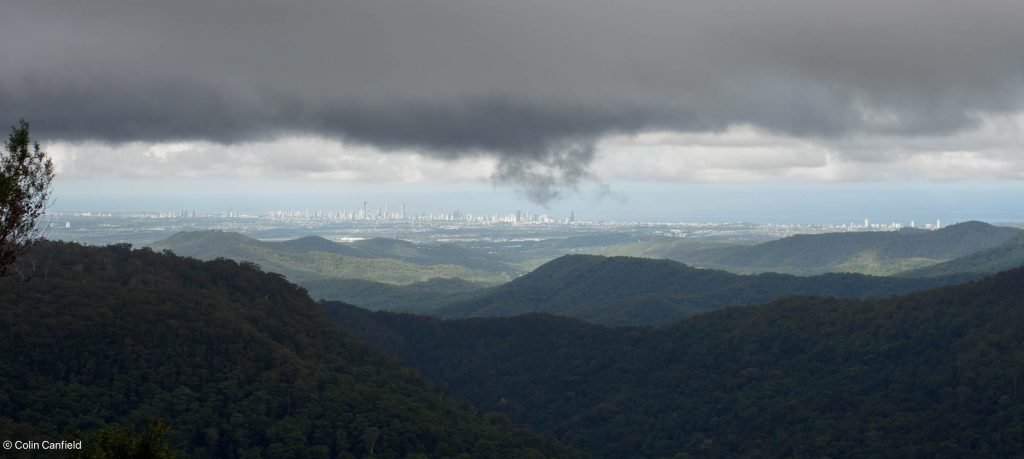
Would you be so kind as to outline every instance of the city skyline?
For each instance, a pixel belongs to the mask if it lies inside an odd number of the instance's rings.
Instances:
[[[559,216],[530,209],[476,214],[456,209],[450,212],[425,211],[421,212],[407,212],[407,203],[400,203],[400,211],[389,211],[389,201],[374,209],[369,206],[370,201],[363,201],[363,206],[352,209],[276,209],[265,212],[246,213],[236,211],[232,208],[222,212],[204,212],[193,209],[183,209],[175,211],[151,211],[121,212],[65,211],[52,213],[55,220],[68,216],[81,217],[141,217],[163,219],[207,219],[211,218],[236,219],[254,218],[290,222],[316,221],[327,222],[415,223],[422,222],[441,222],[477,224],[482,223],[547,224],[635,223],[640,224],[662,223],[681,224],[701,224],[706,222],[673,222],[598,220],[577,219],[575,210],[570,210],[568,216]],[[825,226],[830,228],[846,230],[873,230],[890,231],[904,229],[940,229],[944,227],[941,219],[926,221],[914,218],[881,222],[865,217],[862,225],[852,220],[848,223],[833,223]],[[742,222],[758,224],[775,224],[770,222]],[[947,222],[947,226],[968,220]],[[1005,223],[1024,223],[1020,222],[1000,222]]]
[[[682,221],[812,223],[840,224],[867,218],[878,221],[942,220],[949,222],[972,220],[996,222],[1024,222],[1024,210],[1014,203],[1024,200],[1024,189],[1012,183],[990,182],[956,182],[937,187],[929,183],[846,183],[825,187],[812,183],[737,184],[612,184],[612,195],[582,194],[543,205],[530,202],[511,190],[486,184],[454,186],[447,184],[361,187],[316,185],[308,187],[287,182],[238,184],[230,181],[216,182],[195,181],[185,188],[173,183],[153,188],[137,187],[128,192],[104,183],[81,182],[75,187],[64,181],[56,185],[51,210],[62,212],[89,211],[173,211],[188,209],[204,212],[222,212],[232,209],[242,212],[261,214],[277,209],[355,210],[368,200],[373,208],[406,203],[412,213],[462,212],[482,215],[519,210],[565,217],[574,210],[580,219],[619,221]]]

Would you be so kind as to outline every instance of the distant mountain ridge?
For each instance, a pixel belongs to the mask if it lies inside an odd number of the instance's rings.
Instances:
[[[266,270],[283,274],[290,280],[308,289],[313,298],[340,300],[364,305],[386,307],[404,299],[416,299],[417,307],[396,305],[396,310],[410,310],[423,309],[461,298],[459,292],[478,289],[506,281],[518,271],[508,262],[485,253],[450,244],[426,245],[391,239],[377,238],[341,243],[314,236],[284,241],[262,241],[236,233],[211,230],[179,233],[149,245],[155,251],[170,250],[176,254],[206,260],[221,258],[257,263]],[[445,282],[455,291],[448,291],[439,286]]]
[[[1024,421],[1024,372],[1019,362],[1024,346],[1024,268],[977,281],[888,299],[859,301],[804,297],[710,312],[656,329],[608,328],[573,319],[536,314],[513,317],[448,320],[365,310],[333,302],[321,305],[338,324],[416,368],[430,380],[485,409],[501,410],[599,458],[649,457],[1020,457],[1024,452],[1020,427]]]
[[[432,315],[449,318],[508,316],[539,312],[573,317],[603,325],[660,325],[698,313],[735,305],[760,303],[795,295],[833,296],[842,298],[859,299],[906,293],[964,281],[973,277],[964,275],[929,278],[903,278],[875,277],[856,274],[829,274],[806,277],[772,273],[753,275],[740,275],[724,271],[694,268],[674,261],[624,257],[607,257],[591,255],[571,255],[558,258],[515,280],[482,292],[478,297],[438,309]]]
[[[904,229],[890,232],[843,232],[819,234],[796,235],[755,245],[708,249],[675,254],[669,251],[663,256],[694,265],[747,273],[754,272],[775,272],[807,275],[828,272],[855,272],[878,275],[888,275],[939,263],[997,246],[1020,234],[1020,228],[1000,227],[977,221],[970,221],[935,230]]]
[[[1011,238],[1000,245],[973,253],[948,261],[925,267],[898,273],[902,276],[917,277],[938,276],[967,273],[989,274],[1014,268],[1024,265],[1024,232]]]
[[[390,239],[370,239],[340,244],[317,236],[285,241],[262,241],[234,233],[215,231],[180,233],[153,244],[152,248],[208,260],[220,257],[257,263],[268,271],[278,272],[307,289],[315,299],[339,300],[369,308],[437,315],[443,317],[505,316],[534,312],[548,312],[608,325],[657,325],[721,307],[764,302],[791,295],[821,295],[860,299],[905,293],[965,281],[996,269],[1014,266],[1012,260],[996,263],[993,257],[1008,257],[998,248],[1023,234],[1020,230],[971,221],[932,231],[907,229],[895,232],[838,233],[794,236],[751,246],[687,247],[685,257],[699,260],[690,264],[706,267],[747,261],[750,265],[699,269],[663,260],[615,258],[597,264],[598,259],[562,257],[516,279],[517,265],[488,251],[471,249],[452,244],[424,245]],[[991,269],[940,268],[932,274],[904,269],[910,267],[933,265],[960,252],[972,254],[977,247],[988,247],[994,254],[980,254],[991,262]],[[776,269],[765,265],[784,265],[778,270],[794,272],[837,271],[881,271],[899,273],[899,280],[834,273],[803,278],[773,273],[738,277],[730,272],[757,272]],[[484,289],[511,280],[509,284]]]
[[[257,247],[272,251],[296,254],[318,252],[363,259],[391,259],[418,265],[455,265],[478,270],[500,272],[509,270],[509,263],[483,253],[451,244],[424,245],[395,239],[374,238],[345,242],[334,242],[319,236],[310,236],[284,241],[263,241],[237,233],[217,230],[182,232],[149,245],[155,250],[171,250],[180,255],[203,259],[210,259],[222,256],[228,259],[237,247],[244,246]]]

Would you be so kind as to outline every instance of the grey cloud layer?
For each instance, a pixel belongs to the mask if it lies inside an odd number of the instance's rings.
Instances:
[[[337,137],[387,148],[416,148],[443,158],[490,154],[499,158],[498,180],[529,184],[536,200],[551,197],[556,188],[586,178],[594,140],[603,135],[655,129],[697,131],[748,123],[781,134],[815,138],[886,134],[897,136],[940,135],[975,125],[977,113],[1019,112],[1024,104],[1024,7],[1016,1],[937,2],[933,0],[836,2],[802,0],[690,1],[635,0],[630,2],[441,0],[348,2],[340,1],[181,1],[167,2],[14,0],[5,4],[0,21],[0,118],[29,118],[44,136],[111,141],[203,139],[229,143],[302,132]]]

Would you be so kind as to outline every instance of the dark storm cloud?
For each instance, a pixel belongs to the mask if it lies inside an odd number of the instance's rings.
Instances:
[[[75,1],[7,1],[0,16],[0,118],[28,118],[42,134],[57,138],[111,141],[203,139],[226,143],[273,138],[284,134],[307,133],[367,143],[386,149],[411,147],[442,158],[489,154],[499,159],[496,180],[527,185],[534,199],[543,200],[587,177],[595,139],[603,135],[658,129],[686,131],[717,129],[742,122],[787,135],[816,138],[882,134],[897,136],[941,135],[972,126],[978,113],[1018,112],[1024,104],[1024,9],[1017,1],[892,1],[828,2],[804,0],[690,1],[639,0],[630,2],[441,0],[348,2],[340,1]]]

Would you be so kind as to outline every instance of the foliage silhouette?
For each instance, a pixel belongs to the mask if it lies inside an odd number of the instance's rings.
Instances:
[[[0,276],[6,274],[11,263],[27,249],[28,244],[39,236],[42,230],[38,224],[49,202],[50,188],[54,174],[53,163],[41,149],[38,143],[31,140],[29,125],[26,121],[21,120],[18,127],[13,126],[0,160]]]

